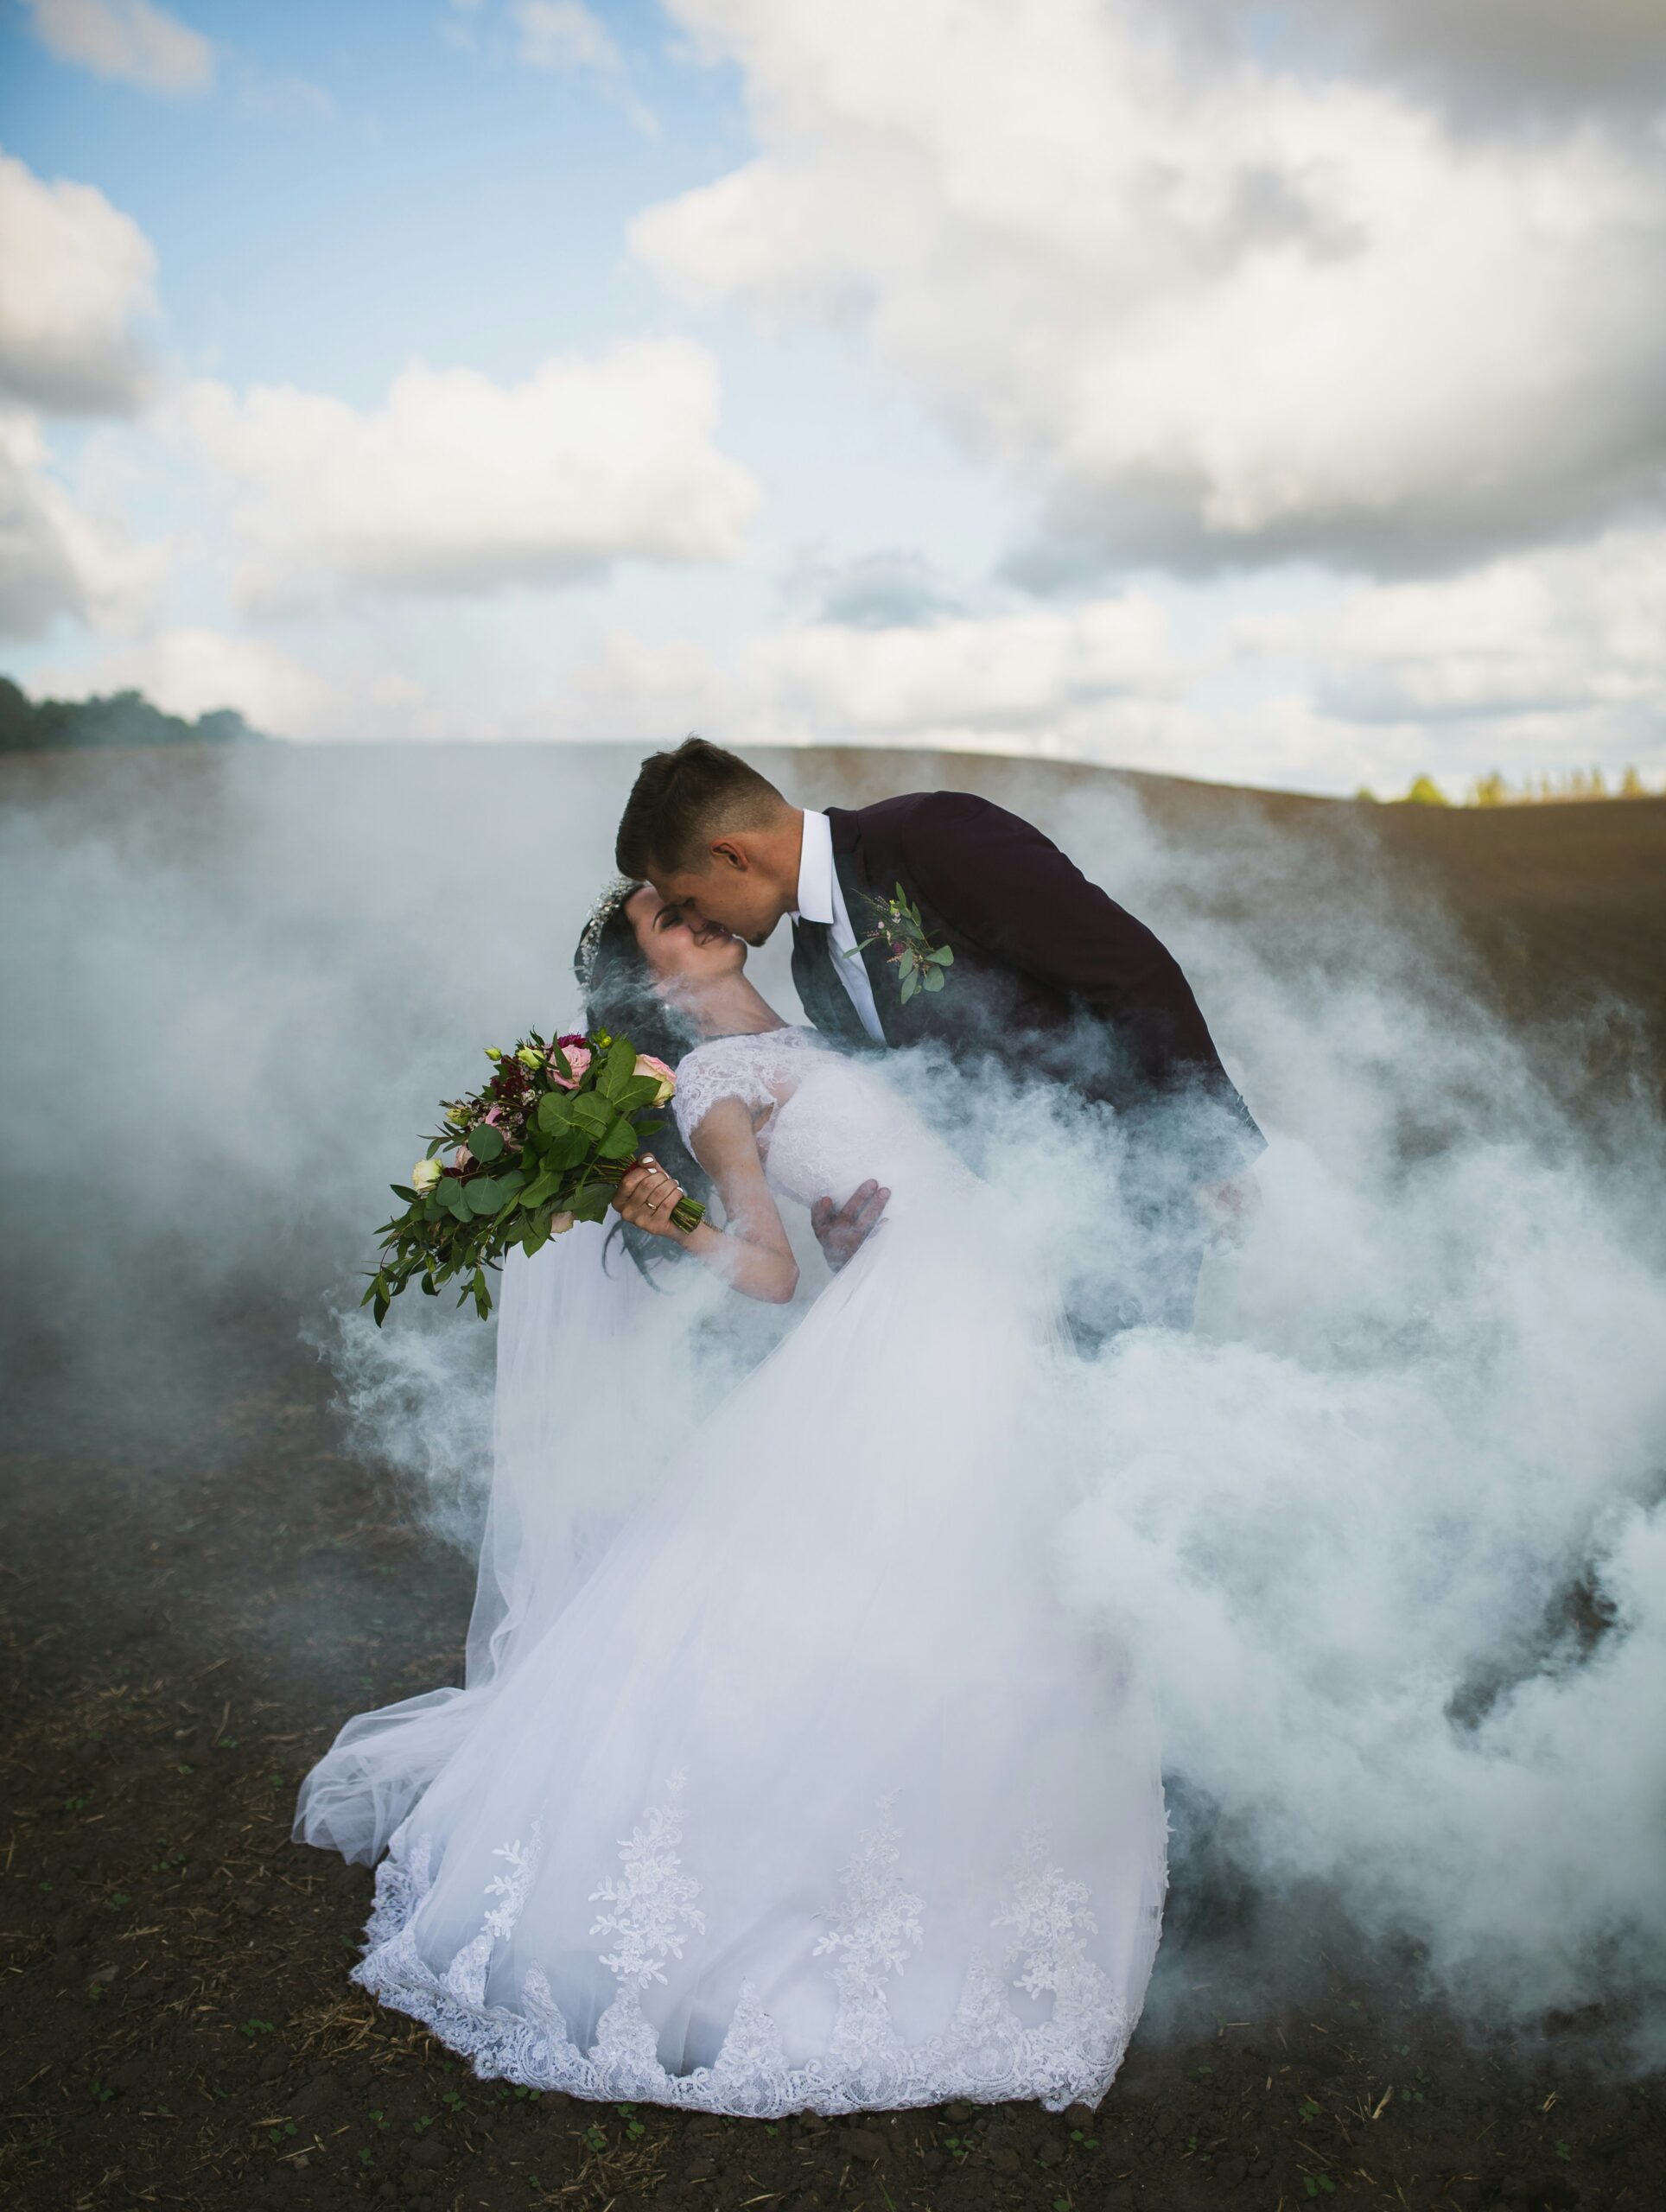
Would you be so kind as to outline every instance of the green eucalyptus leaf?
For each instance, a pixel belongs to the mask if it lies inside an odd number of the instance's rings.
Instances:
[[[901,1002],[906,1004],[919,988],[919,977],[915,975],[910,975],[903,982],[900,993]]]
[[[611,1161],[627,1160],[634,1156],[639,1148],[639,1133],[630,1122],[622,1116],[617,1119],[602,1138],[597,1148],[598,1157]]]
[[[497,1128],[489,1122],[481,1122],[469,1130],[466,1141],[470,1153],[474,1159],[484,1165],[498,1159],[504,1151],[504,1139]]]
[[[595,1093],[581,1093],[572,1101],[574,1124],[597,1138],[603,1135],[614,1118],[614,1109],[607,1099]]]
[[[594,1139],[583,1130],[569,1128],[550,1141],[546,1149],[544,1165],[545,1173],[561,1173],[578,1166],[589,1156],[594,1146]]]
[[[497,1179],[488,1176],[473,1178],[463,1188],[466,1204],[470,1213],[482,1217],[496,1212],[501,1201],[501,1187]]]
[[[944,987],[945,979],[941,968],[928,965],[922,972],[922,987],[928,992],[940,992]]]
[[[554,1136],[574,1126],[576,1096],[560,1091],[550,1091],[540,1099],[536,1117],[537,1126],[547,1136]]]
[[[597,1078],[596,1087],[603,1097],[616,1104],[624,1087],[633,1078],[637,1054],[635,1048],[627,1039],[619,1038],[611,1046]]]

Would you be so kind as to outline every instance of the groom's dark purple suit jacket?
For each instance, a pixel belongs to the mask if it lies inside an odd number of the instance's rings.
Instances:
[[[1266,1142],[1222,1065],[1194,995],[1179,964],[1150,930],[1113,900],[1034,826],[973,793],[939,791],[901,795],[859,809],[828,808],[837,878],[859,941],[874,926],[868,898],[888,896],[899,882],[919,909],[929,939],[954,950],[944,989],[900,1001],[898,972],[879,944],[862,951],[888,1046],[939,1041],[962,1063],[994,1050],[1010,1065],[1016,1044],[1028,1065],[1127,1117],[1135,1133],[1177,1127],[1161,1110],[1187,1098],[1209,1102],[1216,1110],[1186,1116],[1184,1146],[1189,1175],[1209,1180],[1240,1173]],[[855,1048],[875,1050],[838,975],[827,926],[794,923],[793,979],[814,1026]]]

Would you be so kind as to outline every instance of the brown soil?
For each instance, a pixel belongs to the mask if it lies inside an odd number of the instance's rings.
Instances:
[[[533,2096],[481,2081],[403,2016],[379,2011],[347,1980],[369,1903],[369,1875],[288,1840],[296,1783],[347,1713],[456,1678],[472,1577],[459,1557],[408,1525],[391,1479],[344,1455],[328,1373],[296,1348],[293,1311],[226,1306],[192,1378],[189,1422],[136,1426],[95,1391],[67,1419],[60,1389],[14,1391],[3,1454],[12,1530],[0,1602],[10,1681],[4,1771],[7,1966],[0,2188],[8,2212],[102,2212],[102,2207],[436,2207],[811,2206],[1014,2212],[1286,2212],[1328,2199],[1404,2207],[1650,2207],[1666,2201],[1660,2082],[1619,2080],[1594,2066],[1600,2019],[1555,2022],[1532,2044],[1470,2039],[1317,1917],[1291,1919],[1275,1996],[1213,1978],[1235,1929],[1255,1912],[1201,1841],[1179,1860],[1153,1999],[1128,2064],[1097,2112],[1049,2115],[1033,2104],[760,2124]],[[1666,1010],[1666,804],[1635,802],[1478,815],[1383,808],[1371,829],[1412,884],[1439,880],[1529,1020],[1606,982],[1651,1013]],[[1138,779],[1154,811],[1262,807],[1297,829],[1367,811]],[[932,778],[996,788],[992,763]],[[860,771],[906,788],[898,766],[862,760]]]

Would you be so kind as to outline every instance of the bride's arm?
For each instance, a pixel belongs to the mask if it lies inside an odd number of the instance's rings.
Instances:
[[[728,1226],[721,1232],[707,1220],[686,1235],[670,1223],[671,1197],[651,1208],[648,1202],[671,1187],[663,1174],[656,1178],[648,1167],[633,1167],[622,1179],[613,1204],[628,1223],[676,1243],[712,1268],[738,1293],[769,1302],[787,1303],[796,1293],[799,1272],[776,1205],[765,1179],[750,1113],[741,1099],[726,1097],[715,1103],[695,1130],[692,1149],[722,1197]]]

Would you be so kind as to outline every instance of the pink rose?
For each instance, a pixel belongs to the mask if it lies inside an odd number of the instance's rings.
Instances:
[[[455,1169],[461,1171],[473,1162],[473,1156],[467,1145],[459,1145],[452,1153],[450,1164]]]
[[[588,1045],[575,1043],[565,1046],[563,1049],[571,1071],[570,1076],[562,1076],[552,1056],[550,1062],[550,1080],[559,1087],[569,1091],[576,1090],[580,1081],[591,1065],[593,1054]]]
[[[504,1110],[501,1105],[494,1105],[488,1109],[484,1117],[485,1122],[489,1124],[494,1124],[499,1122]]]
[[[675,1077],[671,1068],[662,1060],[653,1055],[638,1054],[633,1074],[638,1077],[653,1077],[658,1084],[653,1103],[663,1104],[672,1096],[676,1087]]]

